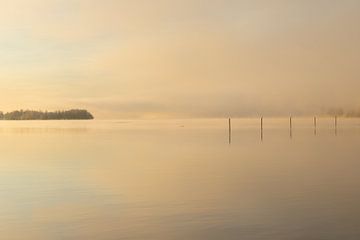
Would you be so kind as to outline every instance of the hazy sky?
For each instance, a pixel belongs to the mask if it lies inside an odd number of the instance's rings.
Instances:
[[[0,0],[0,109],[6,111],[21,108],[42,109],[87,108],[100,118],[137,117],[211,117],[280,114],[300,114],[317,112],[332,106],[360,107],[360,1],[352,0],[161,0]]]

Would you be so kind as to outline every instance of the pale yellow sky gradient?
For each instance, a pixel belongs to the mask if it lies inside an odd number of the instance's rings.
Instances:
[[[330,107],[360,108],[359,90],[360,86],[360,2],[356,0],[276,0],[272,1],[242,0],[157,0],[151,1],[121,0],[0,0],[0,110],[7,111],[21,108],[42,109],[86,108],[99,118],[184,117],[212,117],[301,114],[319,113]]]

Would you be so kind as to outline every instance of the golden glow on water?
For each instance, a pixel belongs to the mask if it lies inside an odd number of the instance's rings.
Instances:
[[[360,218],[358,203],[360,199],[359,152],[358,143],[360,139],[359,120],[340,119],[338,136],[333,135],[331,119],[319,119],[318,136],[313,136],[312,119],[299,119],[293,118],[293,138],[289,138],[288,119],[264,119],[264,141],[260,142],[259,119],[232,119],[233,133],[232,145],[228,145],[227,120],[119,121],[108,121],[0,122],[0,237],[6,239],[197,239],[292,239],[296,238],[343,239],[356,238],[360,236],[359,228],[355,224]]]
[[[328,115],[359,116],[360,63],[360,0],[275,0],[141,0],[0,0],[0,116],[10,117],[5,112],[17,110],[53,111],[71,109],[86,109],[95,117],[96,121],[0,121],[0,240],[117,240],[122,239],[145,240],[347,240],[360,239],[360,187],[359,162],[360,119],[324,118]],[[27,112],[27,118],[37,115]],[[45,119],[53,114],[41,114]],[[237,119],[244,116],[257,117]]]

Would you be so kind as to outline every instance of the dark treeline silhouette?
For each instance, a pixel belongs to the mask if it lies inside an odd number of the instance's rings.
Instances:
[[[355,110],[347,112],[345,116],[348,117],[360,117],[360,111],[356,111]]]
[[[42,112],[44,111],[22,110],[9,112],[4,114],[4,113],[0,111],[0,120],[75,120],[90,119],[94,119],[93,115],[86,110],[78,109],[74,109],[70,110],[62,111],[47,112],[49,111]]]
[[[347,117],[351,118],[354,117],[360,117],[360,109],[358,110],[345,110],[341,108],[333,108],[329,110],[328,110],[327,114],[332,116]]]

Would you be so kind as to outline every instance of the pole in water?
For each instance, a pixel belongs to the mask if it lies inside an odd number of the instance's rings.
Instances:
[[[335,116],[334,121],[334,128],[335,126],[334,132],[335,130],[335,137],[337,134],[337,116]]]
[[[315,137],[317,133],[317,120],[315,116],[314,118],[314,133]]]
[[[229,144],[231,144],[231,118],[228,119],[228,123],[229,127],[228,125],[229,130],[228,128],[229,132]]]
[[[290,116],[289,121],[290,137],[291,139],[292,137],[292,116]]]
[[[263,141],[263,117],[261,117],[261,122],[260,120],[261,124],[260,122],[261,127],[260,125],[261,129],[261,141]]]

